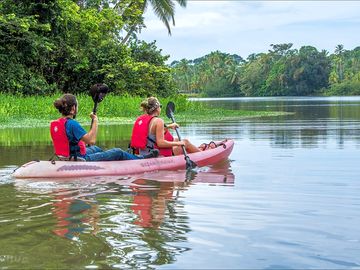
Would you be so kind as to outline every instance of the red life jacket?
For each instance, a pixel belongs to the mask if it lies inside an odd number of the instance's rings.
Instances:
[[[148,115],[149,114],[146,114],[142,115],[137,118],[133,127],[131,139],[130,146],[136,149],[145,149],[147,145],[148,130],[150,122],[154,116]]]
[[[167,148],[158,148],[156,144],[155,143],[155,147],[159,149],[160,153],[160,155],[167,157],[167,156],[171,156],[173,155],[172,148],[173,147]],[[170,141],[174,141],[174,139],[171,133],[167,130],[165,130],[164,137],[165,140]]]
[[[154,116],[148,115],[149,114],[144,114],[137,118],[133,127],[131,139],[130,146],[138,151],[140,149],[146,149],[147,145],[148,139],[149,126],[150,122]],[[157,142],[153,142],[155,148],[159,149],[160,153],[160,155],[167,156],[172,156],[172,147],[166,148],[159,148],[156,143]],[[164,139],[168,141],[173,141],[174,139],[171,133],[167,130],[166,130],[164,134]]]
[[[69,157],[70,155],[70,143],[67,136],[66,132],[66,128],[65,125],[68,119],[66,118],[59,118],[59,119],[52,121],[50,125],[50,131],[53,143],[55,154],[59,156]],[[78,144],[80,151],[81,156],[86,154],[86,146],[84,142],[79,140]]]

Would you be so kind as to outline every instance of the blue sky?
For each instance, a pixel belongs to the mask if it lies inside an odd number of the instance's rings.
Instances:
[[[163,54],[170,54],[169,62],[183,58],[194,59],[216,50],[228,53],[235,53],[245,58],[252,53],[267,52],[270,48],[270,44],[293,43],[293,48],[299,48],[304,45],[311,45],[320,50],[324,49],[332,53],[336,45],[343,44],[346,49],[353,49],[360,45],[360,1],[193,1],[189,0],[186,8],[176,7],[175,21],[176,25],[172,29],[172,36],[168,35],[166,27],[157,18],[149,7],[145,15],[145,23],[147,28],[142,30],[140,38],[149,42],[156,40],[157,46],[163,50]]]

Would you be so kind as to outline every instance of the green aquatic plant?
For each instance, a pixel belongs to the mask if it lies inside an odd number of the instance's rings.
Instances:
[[[0,128],[38,127],[47,127],[50,121],[59,117],[59,113],[53,105],[54,100],[61,96],[61,94],[56,94],[49,96],[38,97],[30,96],[12,95],[0,94]],[[262,111],[256,112],[252,111],[230,110],[218,108],[208,108],[205,104],[200,102],[187,100],[185,96],[180,95],[175,97],[160,98],[160,102],[165,105],[170,100],[176,104],[177,121],[186,123],[189,122],[227,120],[253,117],[274,116],[284,115],[284,112],[272,112]],[[143,99],[142,97],[125,95],[120,96],[109,94],[98,107],[97,113],[100,125],[115,124],[130,124],[134,122],[137,116],[141,114],[140,104]],[[90,96],[83,94],[77,95],[79,103],[79,112],[77,118],[78,121],[85,126],[90,124],[89,114],[92,110],[94,104]]]

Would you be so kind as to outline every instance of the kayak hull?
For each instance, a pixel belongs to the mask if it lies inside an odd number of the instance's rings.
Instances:
[[[16,169],[13,175],[16,178],[58,178],[95,176],[116,175],[126,175],[142,173],[151,171],[166,170],[177,170],[186,168],[186,162],[183,155],[180,156],[164,157],[134,160],[110,161],[88,162],[60,161],[32,161],[27,163]],[[233,149],[234,141],[232,140],[226,140],[223,145],[221,145],[216,148],[194,153],[188,154],[191,160],[195,162],[200,167],[214,164],[220,161],[228,158]]]

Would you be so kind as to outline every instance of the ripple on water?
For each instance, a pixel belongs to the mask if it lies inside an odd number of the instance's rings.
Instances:
[[[13,182],[14,180],[11,175],[17,167],[15,166],[8,166],[4,167],[0,167],[0,185],[4,184],[8,184]]]

